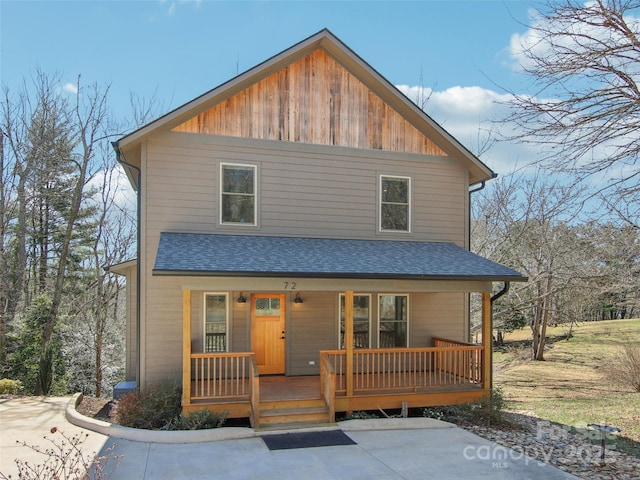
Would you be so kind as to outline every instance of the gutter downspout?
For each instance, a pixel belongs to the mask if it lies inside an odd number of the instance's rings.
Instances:
[[[471,247],[471,194],[475,193],[484,189],[486,185],[486,181],[482,181],[478,187],[474,189],[469,190],[469,201],[468,224],[468,240],[469,250]],[[495,178],[495,173],[493,178]]]
[[[133,164],[128,163],[125,159],[124,155],[120,149],[118,142],[112,142],[112,146],[116,153],[116,160],[122,165],[131,168],[137,172],[137,211],[136,226],[137,230],[136,235],[136,340],[137,344],[136,349],[136,390],[140,391],[141,365],[141,341],[140,337],[141,333],[140,304],[141,300],[140,296],[141,288],[141,260],[140,256],[141,250],[140,225],[141,219],[141,169]]]
[[[504,287],[490,298],[490,318],[489,320],[491,324],[490,326],[490,330],[492,333],[493,311],[493,306],[494,302],[500,298],[508,292],[510,288],[510,284],[509,280],[504,282]],[[491,351],[490,360],[491,358],[491,372],[493,372],[493,351]],[[491,375],[491,381],[490,385],[491,391],[493,388],[493,375]],[[491,338],[489,345],[493,346],[493,341]]]
[[[504,295],[510,290],[510,283],[509,281],[505,281],[505,285],[504,286],[501,290],[491,297],[490,301],[491,305],[497,300]]]
[[[468,229],[467,242],[469,250],[471,250],[471,194],[479,191],[485,188],[486,184],[486,181],[482,181],[478,187],[469,190],[468,193],[469,196],[468,201],[469,208],[468,213]],[[468,336],[467,341],[472,343],[471,324],[471,300],[470,302],[471,293],[467,293],[467,328]]]

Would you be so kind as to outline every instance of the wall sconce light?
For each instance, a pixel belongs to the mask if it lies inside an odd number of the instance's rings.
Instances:
[[[244,297],[242,292],[241,292],[237,300],[237,303],[246,303],[246,298]]]
[[[294,299],[294,303],[298,304],[302,304],[303,303],[303,299],[301,298],[299,293],[296,293],[296,295]]]

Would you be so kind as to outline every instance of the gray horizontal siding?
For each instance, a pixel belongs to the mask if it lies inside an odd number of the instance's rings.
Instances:
[[[146,382],[180,378],[182,366],[182,286],[175,278],[151,276],[151,268],[155,259],[160,232],[170,231],[351,238],[388,238],[377,233],[377,200],[378,174],[412,176],[413,233],[390,235],[395,239],[454,242],[465,245],[466,201],[466,172],[457,162],[441,157],[271,142],[234,140],[205,135],[173,133],[156,137],[147,143],[143,184],[143,246],[147,262],[143,264],[144,310],[146,322],[143,328],[145,352],[143,376]],[[302,305],[291,305],[289,312],[290,331],[288,335],[287,366],[288,374],[317,374],[317,352],[323,348],[337,348],[337,293],[302,292],[306,302]],[[219,162],[251,163],[258,166],[259,184],[259,228],[232,228],[218,225]],[[415,294],[412,298],[412,320],[410,336],[412,346],[423,346],[434,335],[464,337],[464,309],[459,305],[464,294],[423,294]],[[239,306],[230,295],[234,310],[231,337],[233,351],[249,350],[249,305]],[[192,327],[198,338],[193,340],[201,349],[202,297],[202,291],[192,298]],[[226,291],[225,285],[219,283],[209,291]],[[316,359],[316,366],[309,366],[308,361]]]
[[[328,237],[377,238],[377,202],[378,174],[412,176],[412,233],[403,237],[417,240],[453,241],[463,246],[465,239],[466,205],[466,175],[457,162],[439,157],[372,151],[363,152],[354,149],[295,145],[272,142],[241,141],[208,136],[172,133],[149,141],[147,153],[146,206],[148,233],[153,237],[160,231],[257,231],[261,234]],[[259,225],[257,229],[218,225],[219,162],[251,163],[258,165],[258,201]]]

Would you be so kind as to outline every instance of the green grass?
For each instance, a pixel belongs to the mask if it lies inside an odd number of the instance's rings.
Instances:
[[[530,331],[528,327],[507,335],[505,348],[496,349],[494,356],[494,385],[502,388],[509,410],[524,413],[532,413],[541,418],[581,430],[589,423],[605,423],[622,429],[616,448],[640,456],[640,393],[633,391],[632,387],[616,384],[612,366],[624,343],[640,342],[640,319],[581,323],[574,327],[573,337],[567,340],[568,325],[547,329],[548,348],[545,352],[545,362],[530,361]]]

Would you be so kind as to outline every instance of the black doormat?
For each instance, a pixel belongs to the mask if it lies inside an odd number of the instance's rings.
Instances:
[[[333,430],[329,431],[307,432],[266,435],[261,437],[270,450],[294,449],[301,448],[332,446],[343,445],[355,445],[356,443],[341,430]]]

